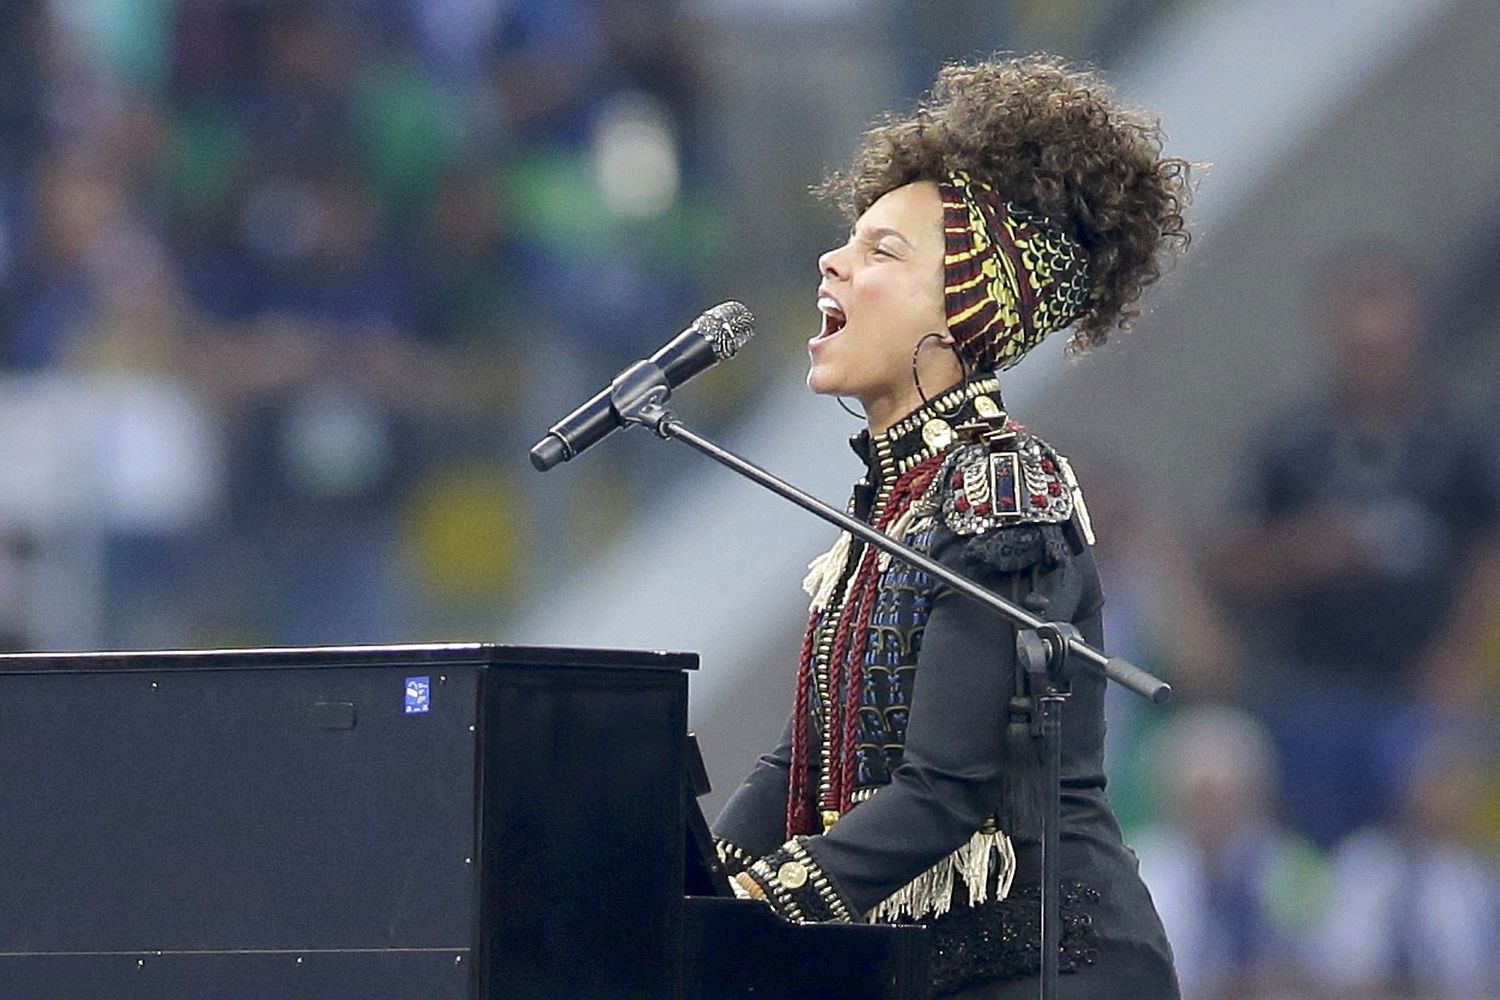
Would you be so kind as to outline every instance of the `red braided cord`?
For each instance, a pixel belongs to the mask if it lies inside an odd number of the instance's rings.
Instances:
[[[792,726],[791,765],[786,810],[786,831],[788,840],[798,835],[816,832],[813,828],[812,797],[809,786],[810,763],[809,756],[809,732],[812,722],[809,711],[811,690],[814,682],[814,670],[816,635],[821,615],[815,612],[810,615],[804,639],[797,677]]]
[[[859,709],[863,694],[863,662],[868,645],[871,621],[883,570],[879,564],[880,553],[872,547],[867,549],[853,583],[841,626],[848,626],[853,632],[852,646],[845,631],[844,648],[837,659],[844,684],[841,727],[834,730],[832,756],[836,769],[836,780],[832,782],[832,806],[842,814],[852,809],[858,736]],[[925,492],[942,463],[943,456],[938,454],[909,470],[896,480],[882,513],[873,526],[884,532],[906,512],[914,500]]]
[[[832,772],[829,776],[829,794],[821,806],[844,813],[852,806],[859,706],[863,688],[862,663],[868,643],[868,625],[881,574],[878,551],[868,545],[857,563],[846,598],[838,618],[829,658],[828,727]],[[811,806],[814,800],[808,783],[813,764],[810,747],[811,695],[816,679],[816,645],[822,615],[813,613],[805,631],[796,689],[786,824],[787,837],[817,832]],[[926,491],[944,456],[936,455],[909,470],[897,480],[875,527],[883,531],[905,512],[912,500]]]
[[[827,797],[821,800],[821,807],[826,810],[839,810],[841,803],[843,770],[841,766],[847,695],[847,658],[850,634],[859,618],[859,606],[863,596],[861,587],[874,553],[868,548],[862,553],[855,570],[844,605],[837,624],[828,664],[829,675],[828,688],[829,709],[828,730],[831,772],[828,776]]]
[[[857,624],[854,640],[846,661],[846,706],[841,744],[837,749],[839,768],[839,810],[841,814],[852,808],[857,754],[859,710],[863,694],[863,664],[870,636],[870,623],[878,596],[880,579],[879,556],[872,551],[872,559],[857,582],[858,601],[852,618]],[[884,510],[874,526],[884,532],[910,508],[911,502],[927,488],[939,462],[929,459],[906,473],[897,480]]]

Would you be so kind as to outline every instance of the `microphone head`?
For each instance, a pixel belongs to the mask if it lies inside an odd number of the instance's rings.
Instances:
[[[754,317],[750,310],[740,302],[731,300],[713,307],[702,314],[691,327],[711,344],[716,359],[722,361],[733,357],[754,333]]]

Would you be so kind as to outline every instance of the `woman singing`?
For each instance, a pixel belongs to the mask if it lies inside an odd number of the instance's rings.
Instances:
[[[1086,506],[1066,459],[1006,415],[998,376],[1051,333],[1072,326],[1072,347],[1088,348],[1129,322],[1141,290],[1159,277],[1165,256],[1186,245],[1187,163],[1163,156],[1156,123],[1116,105],[1101,78],[1051,58],[1031,57],[948,67],[914,114],[886,119],[867,134],[851,170],[824,186],[854,220],[849,240],[819,259],[821,328],[809,344],[811,390],[859,400],[869,426],[854,442],[868,470],[852,495],[853,514],[1048,620],[1074,623],[1089,643],[1102,647],[1100,591]],[[1012,626],[980,605],[846,535],[813,565],[805,584],[812,599],[791,718],[779,746],[761,759],[714,824],[719,852],[740,894],[764,900],[790,921],[921,922],[932,930],[934,992],[941,997],[1034,997],[1039,966],[1041,761],[1025,720],[1011,717],[1011,698],[1019,693]],[[1076,680],[1065,712],[1062,815],[1062,995],[1066,997],[1176,997],[1169,945],[1105,795],[1103,681],[1087,671]]]

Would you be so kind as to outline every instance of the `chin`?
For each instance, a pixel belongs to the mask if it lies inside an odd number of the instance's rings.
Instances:
[[[815,365],[810,367],[806,378],[806,383],[810,391],[819,395],[847,395],[850,393],[842,387],[836,373],[829,371],[825,366]]]

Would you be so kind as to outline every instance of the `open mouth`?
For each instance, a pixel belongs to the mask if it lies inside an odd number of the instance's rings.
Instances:
[[[841,306],[832,296],[825,294],[820,294],[817,301],[817,306],[821,314],[821,329],[813,341],[822,341],[833,337],[843,329],[847,321],[846,316]]]

